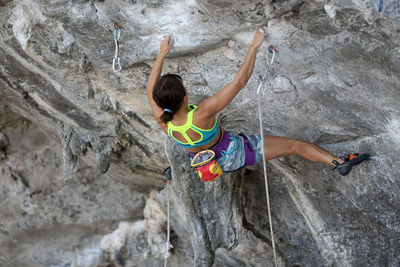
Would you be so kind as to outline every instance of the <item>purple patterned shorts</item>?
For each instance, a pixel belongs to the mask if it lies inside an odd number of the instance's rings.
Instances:
[[[253,165],[259,161],[263,155],[261,139],[259,135],[246,135],[242,134],[236,135],[229,134],[228,132],[223,132],[221,139],[212,149],[215,153],[216,159],[219,164],[224,172],[229,172],[237,170],[244,166],[248,166]],[[189,153],[192,158],[193,158],[195,154]]]

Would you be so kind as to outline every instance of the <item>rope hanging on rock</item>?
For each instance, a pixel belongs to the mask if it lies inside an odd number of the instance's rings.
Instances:
[[[168,263],[168,259],[170,256],[170,249],[173,248],[173,247],[170,242],[170,185],[172,177],[171,170],[170,166],[169,168],[168,166],[163,172],[166,177],[167,181],[168,200],[167,203],[167,239],[165,245],[164,265],[164,267],[167,267]]]
[[[115,48],[115,52],[113,60],[112,67],[114,72],[118,72],[121,71],[122,67],[121,68],[120,58],[118,57],[119,47],[119,42],[121,30],[121,26],[117,23],[114,23],[114,36]]]
[[[264,75],[261,79],[261,81],[257,89],[256,95],[247,101],[246,101],[233,110],[223,114],[220,118],[222,121],[229,114],[233,113],[242,108],[252,101],[256,98],[258,98],[258,103],[260,134],[262,142],[262,154],[265,155],[264,147],[265,149],[265,144],[262,121],[261,99],[261,95],[260,93],[262,88],[264,87],[270,67],[273,65],[277,49],[271,44],[268,49],[272,56],[270,63],[269,60],[269,54],[267,54],[267,69]],[[275,246],[274,235],[273,231],[271,214],[270,207],[269,193],[268,186],[268,179],[266,169],[266,161],[264,156],[263,158],[263,168],[265,184],[266,195],[268,212],[269,224],[270,224],[271,240],[273,250],[274,262],[275,266],[277,266],[277,259]]]
[[[267,69],[264,75],[261,79],[261,81],[257,89],[256,95],[243,103],[236,108],[220,116],[219,120],[224,120],[228,114],[235,112],[240,109],[241,109],[249,103],[258,98],[259,123],[260,129],[260,135],[262,142],[262,154],[265,155],[264,147],[265,149],[265,144],[262,121],[261,99],[261,95],[260,93],[262,88],[264,87],[270,67],[273,65],[277,49],[271,44],[268,49],[272,56],[270,63],[269,60],[269,55],[267,52]],[[275,245],[270,208],[269,192],[268,187],[268,179],[266,169],[266,161],[264,156],[263,159],[263,168],[265,184],[266,195],[268,212],[269,224],[270,224],[271,240],[273,251],[274,261],[274,265],[277,266],[277,259]]]
[[[266,80],[269,68],[271,67],[274,61],[275,57],[276,49],[273,45],[269,46],[269,52],[272,53],[272,58],[270,64],[268,61],[268,54],[267,57],[267,70],[257,90],[258,100],[259,121],[261,141],[262,145],[262,155],[266,155],[265,154],[265,143],[263,129],[262,119],[261,100],[261,95],[260,93],[263,86],[263,84]],[[275,266],[277,267],[277,259],[275,245],[273,229],[272,224],[271,212],[268,185],[268,181],[266,167],[266,161],[265,156],[263,156],[263,168],[265,184],[266,195],[269,221],[271,236],[271,241],[273,250],[274,262]]]

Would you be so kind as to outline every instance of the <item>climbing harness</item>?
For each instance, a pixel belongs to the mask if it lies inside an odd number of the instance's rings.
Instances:
[[[171,168],[169,167],[167,167],[163,172],[166,177],[167,181],[168,200],[167,203],[167,240],[165,244],[164,266],[165,267],[167,267],[168,261],[169,256],[170,258],[170,249],[173,248],[173,247],[170,242],[170,184],[172,179]]]
[[[378,11],[381,12],[383,8],[383,0],[378,0],[377,7],[378,5]]]
[[[117,72],[121,71],[122,67],[121,68],[120,58],[118,57],[119,47],[119,42],[121,30],[121,26],[117,23],[114,23],[114,36],[115,48],[115,52],[113,60],[112,67],[114,72]]]

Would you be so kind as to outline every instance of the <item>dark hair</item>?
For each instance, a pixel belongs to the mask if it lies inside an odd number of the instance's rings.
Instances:
[[[183,84],[182,79],[179,75],[173,74],[164,74],[160,79],[155,86],[153,93],[153,99],[160,108],[164,109],[168,109],[168,111],[164,111],[160,119],[165,123],[171,121],[173,117],[173,114],[179,110],[182,104],[183,100],[186,95],[186,92]]]

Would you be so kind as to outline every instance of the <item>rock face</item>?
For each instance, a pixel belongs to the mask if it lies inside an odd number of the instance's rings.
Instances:
[[[358,0],[225,1],[141,0],[94,1],[26,0],[20,1],[0,0],[0,170],[1,179],[0,266],[162,266],[165,252],[167,193],[162,170],[171,164],[173,172],[171,203],[172,250],[169,262],[171,266],[274,266],[261,164],[229,174],[212,183],[202,183],[190,167],[186,152],[165,138],[151,113],[145,90],[147,79],[162,36],[171,33],[176,41],[162,71],[177,73],[182,76],[188,89],[190,102],[196,103],[213,94],[232,79],[245,56],[255,30],[262,25],[268,25],[268,36],[260,49],[252,79],[224,112],[222,127],[231,132],[259,133],[256,101],[251,101],[238,111],[227,114],[253,97],[261,78],[266,74],[266,86],[262,90],[264,128],[267,134],[297,138],[313,142],[336,154],[356,151],[372,153],[372,159],[353,170],[349,176],[341,177],[322,164],[310,162],[295,156],[273,160],[267,163],[272,218],[279,266],[400,266],[400,170],[400,118],[400,46],[400,3],[396,0],[385,0],[382,12],[377,12],[376,1]],[[113,26],[116,21],[122,26],[119,54],[123,71],[114,73],[111,66],[115,48]],[[274,64],[268,68],[270,43],[278,49]]]

